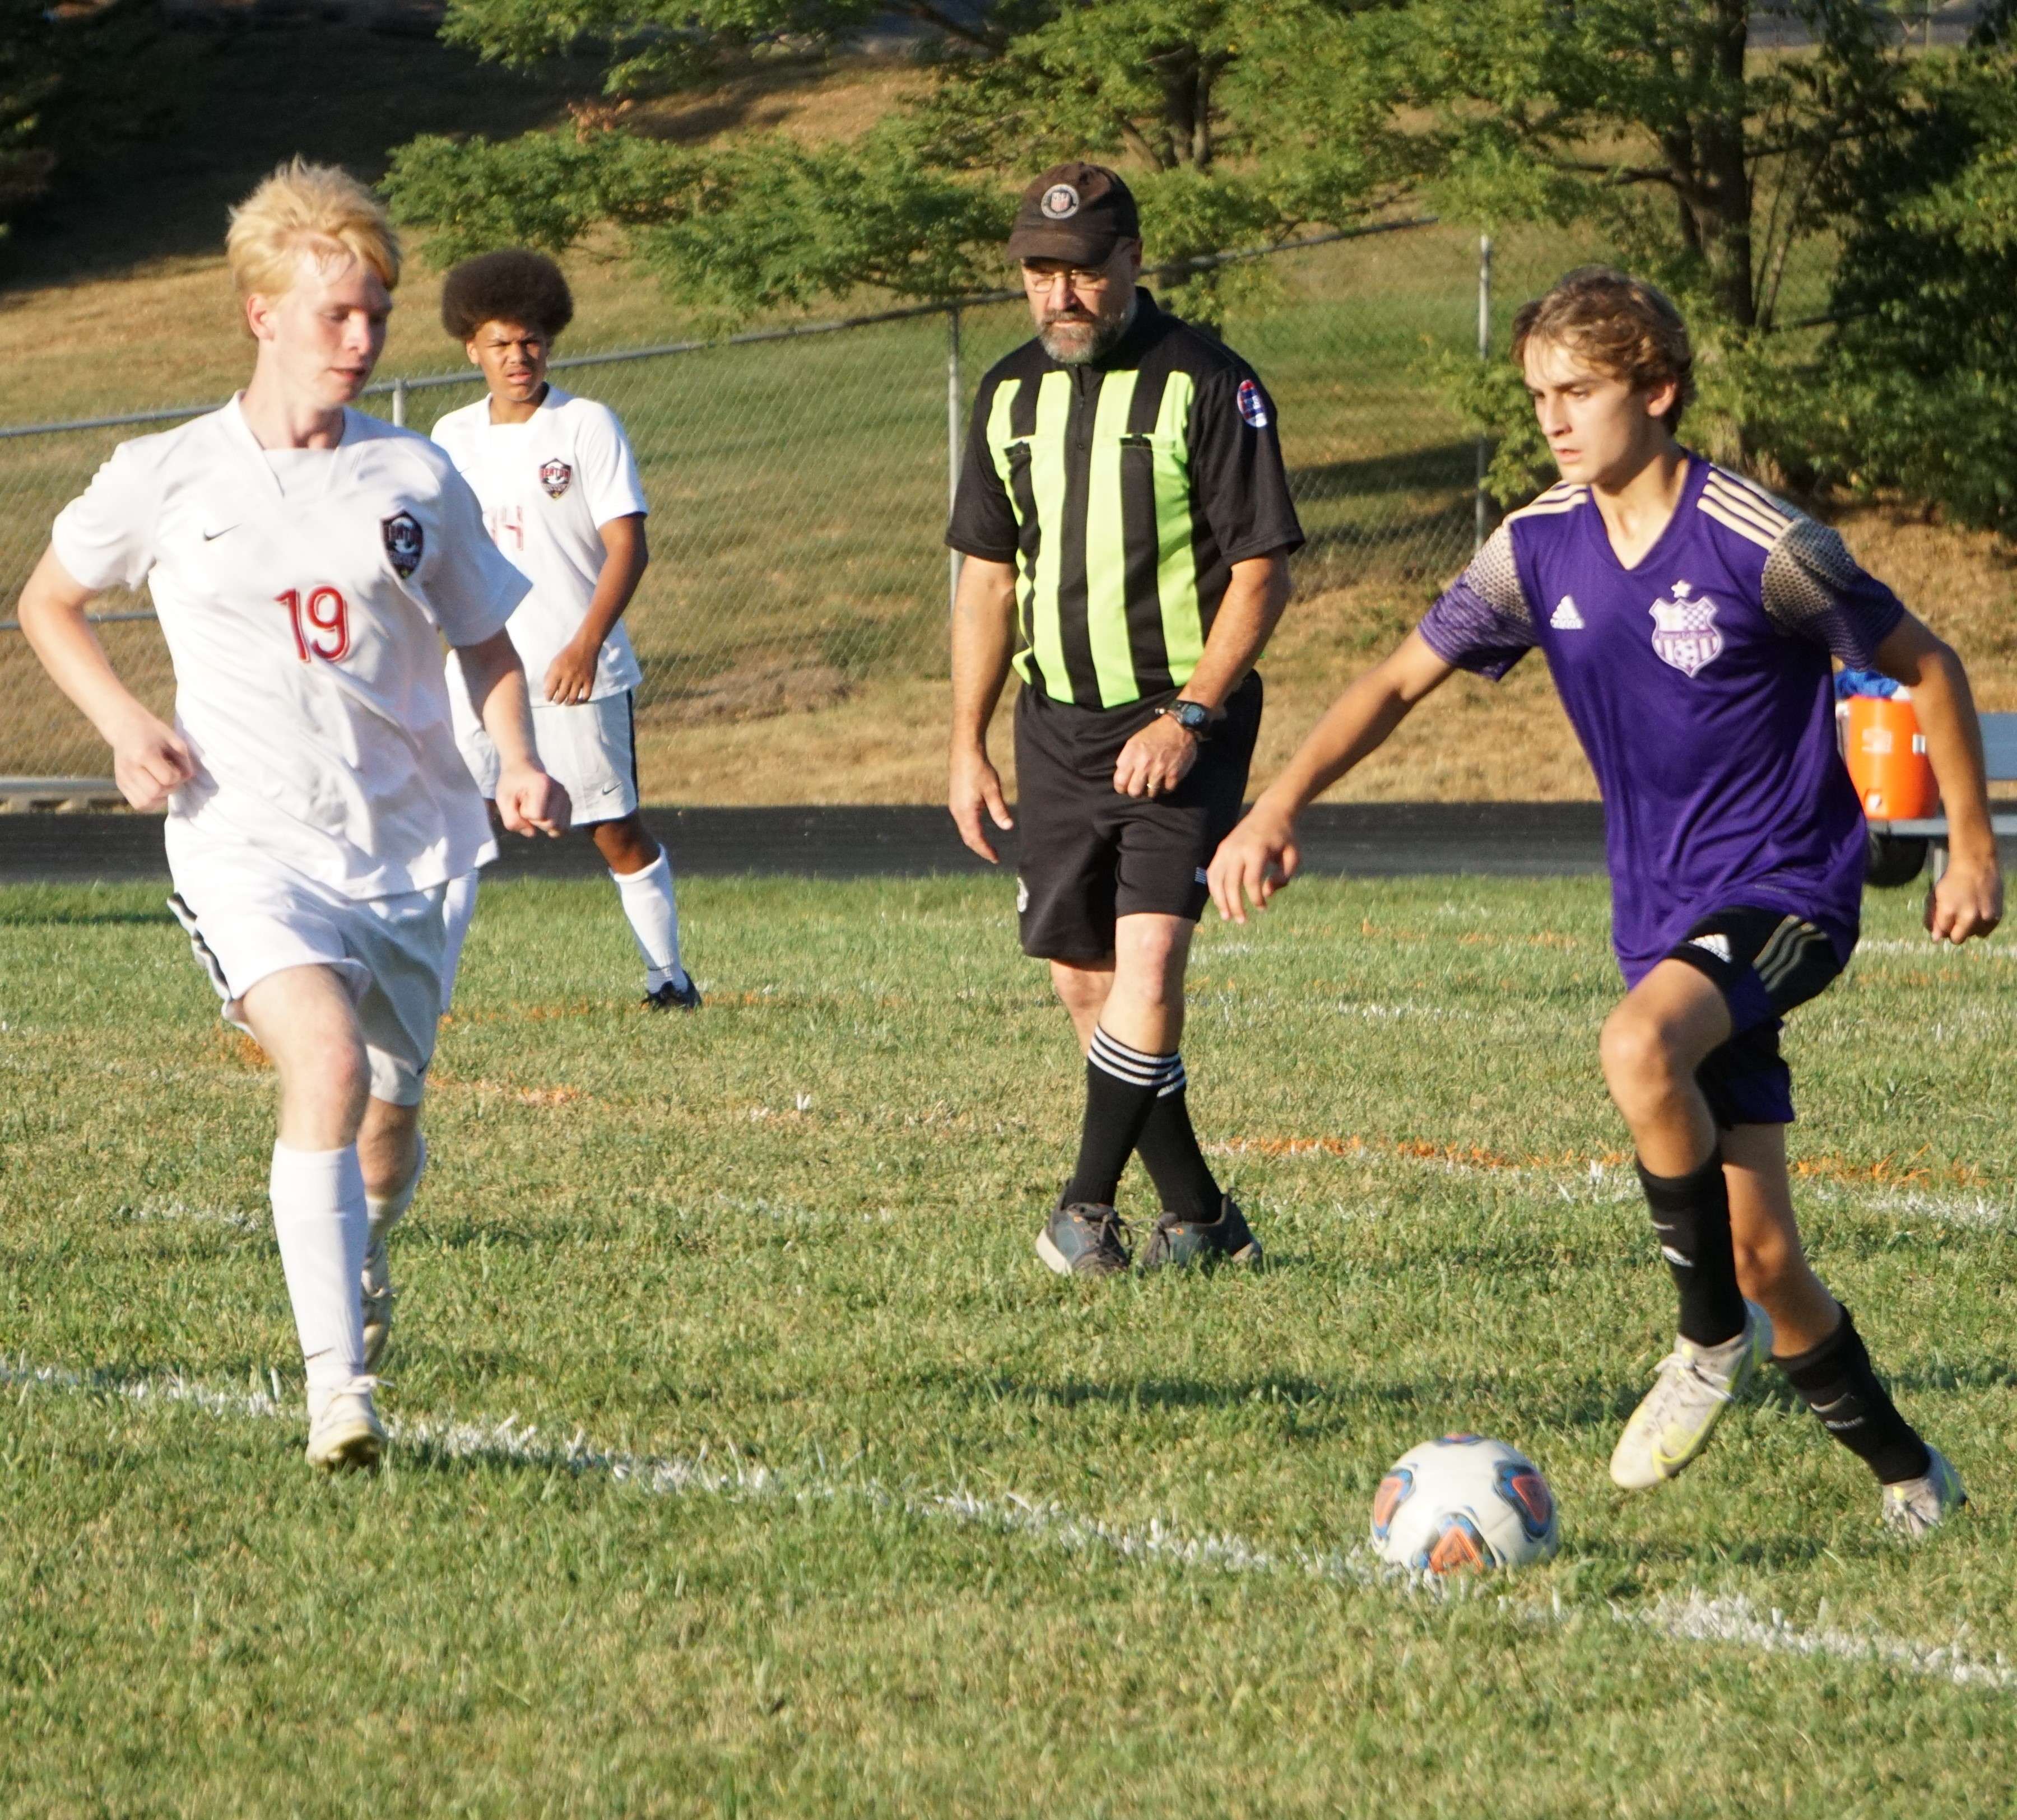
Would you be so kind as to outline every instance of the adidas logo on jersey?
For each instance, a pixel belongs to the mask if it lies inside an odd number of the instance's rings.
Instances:
[[[1584,629],[1585,624],[1572,596],[1565,594],[1557,605],[1550,618],[1550,625],[1557,629]]]

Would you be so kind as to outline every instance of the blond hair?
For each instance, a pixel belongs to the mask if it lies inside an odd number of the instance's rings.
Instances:
[[[388,290],[397,286],[402,254],[384,204],[366,186],[337,166],[308,163],[298,156],[276,169],[231,211],[226,252],[239,295],[281,295],[292,287],[297,257],[304,249],[345,252],[373,271]]]
[[[1662,419],[1670,432],[1677,428],[1683,410],[1695,396],[1693,355],[1687,324],[1676,305],[1662,290],[1615,268],[1589,265],[1567,273],[1542,297],[1523,305],[1514,318],[1511,353],[1516,365],[1523,364],[1528,344],[1535,340],[1564,347],[1641,391],[1651,391],[1671,381],[1676,387],[1675,402]]]

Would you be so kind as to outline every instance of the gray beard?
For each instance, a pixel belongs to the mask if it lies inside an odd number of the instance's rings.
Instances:
[[[1098,324],[1091,339],[1075,350],[1068,350],[1054,339],[1055,330],[1041,330],[1038,338],[1047,355],[1060,366],[1073,366],[1090,364],[1111,351],[1125,334],[1135,314],[1135,301],[1131,298],[1128,310],[1119,318]]]

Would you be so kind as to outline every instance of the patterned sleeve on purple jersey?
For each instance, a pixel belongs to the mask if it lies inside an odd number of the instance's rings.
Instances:
[[[1497,680],[1537,643],[1532,613],[1519,575],[1510,523],[1501,525],[1485,542],[1463,575],[1440,596],[1416,626],[1426,642],[1445,662]]]
[[[1834,528],[1798,514],[1769,550],[1761,576],[1760,597],[1763,611],[1783,631],[1822,645],[1851,669],[1874,668],[1877,648],[1903,619],[1907,610],[1892,590],[1860,568]]]

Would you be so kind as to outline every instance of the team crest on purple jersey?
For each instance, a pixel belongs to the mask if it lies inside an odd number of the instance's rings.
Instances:
[[[544,463],[539,470],[539,478],[543,488],[551,497],[557,499],[565,492],[572,481],[572,467],[567,463],[554,459]]]
[[[1651,640],[1655,653],[1665,662],[1691,678],[1720,654],[1725,641],[1716,623],[1717,607],[1708,597],[1695,596],[1689,582],[1676,581],[1666,599],[1654,603],[1649,610],[1655,625]]]
[[[424,550],[424,533],[421,525],[412,514],[402,511],[381,521],[384,544],[392,566],[402,579],[410,578],[421,562]]]

